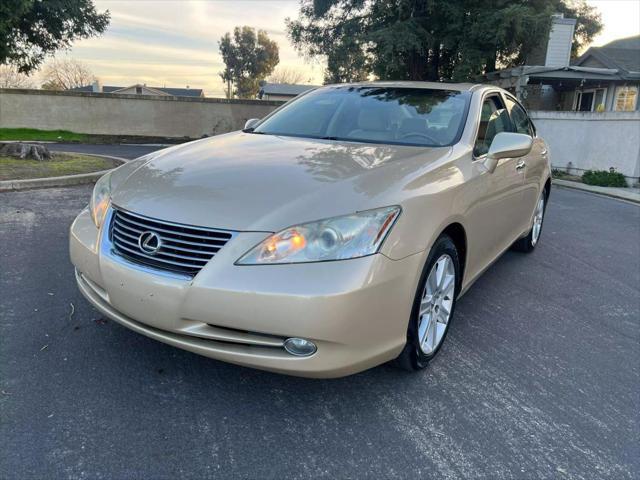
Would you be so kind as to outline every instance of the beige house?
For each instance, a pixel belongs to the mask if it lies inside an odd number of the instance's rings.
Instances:
[[[640,84],[640,36],[620,39],[600,47],[591,47],[576,60],[570,61],[571,46],[574,32],[575,20],[556,16],[545,48],[536,52],[527,59],[527,65],[491,72],[485,75],[485,81],[498,85],[513,92],[526,107],[532,110],[580,111],[585,112],[632,111],[640,110],[638,99]]]

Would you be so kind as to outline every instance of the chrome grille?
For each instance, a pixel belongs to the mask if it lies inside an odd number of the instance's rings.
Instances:
[[[134,262],[160,269],[192,275],[196,275],[207,263],[233,236],[233,232],[179,224],[149,218],[120,209],[114,208],[113,217],[109,232],[114,252]],[[159,248],[151,254],[144,251],[139,244],[142,234],[153,232],[159,239]]]

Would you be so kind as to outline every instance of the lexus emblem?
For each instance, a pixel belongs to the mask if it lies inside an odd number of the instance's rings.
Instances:
[[[138,240],[138,245],[141,251],[147,254],[152,255],[156,254],[161,247],[162,243],[160,236],[154,232],[150,231],[144,231],[140,236]]]

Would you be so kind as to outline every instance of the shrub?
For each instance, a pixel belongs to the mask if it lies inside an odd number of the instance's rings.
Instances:
[[[552,170],[552,176],[555,178],[561,178],[566,176],[567,174],[565,171],[555,168],[553,169]]]
[[[603,171],[605,170],[597,171],[588,170],[583,173],[582,178],[583,182],[590,185],[608,187],[627,187],[627,184],[624,175],[620,173],[612,171]]]

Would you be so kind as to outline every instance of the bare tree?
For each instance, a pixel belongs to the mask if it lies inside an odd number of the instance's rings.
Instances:
[[[267,79],[268,83],[294,84],[309,83],[310,79],[306,75],[305,73],[299,70],[293,68],[285,67],[280,67],[275,70]]]
[[[43,68],[41,73],[43,80],[42,88],[48,90],[67,90],[78,87],[92,84],[97,78],[85,64],[75,59],[70,58],[68,59],[55,59],[47,63]]]
[[[17,68],[9,65],[0,65],[0,88],[34,88],[34,84],[31,78],[25,74],[18,72]]]

